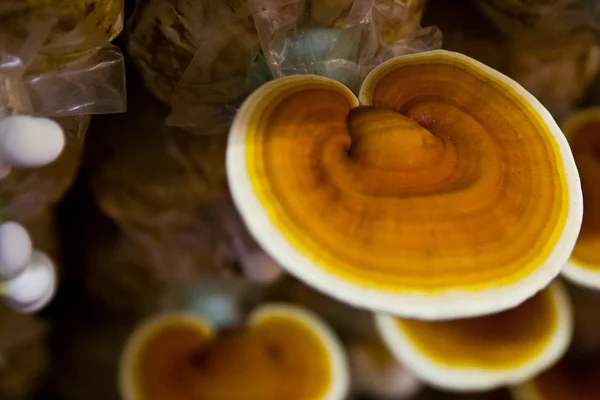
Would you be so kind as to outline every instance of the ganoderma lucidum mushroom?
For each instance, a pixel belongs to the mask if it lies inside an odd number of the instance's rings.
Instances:
[[[443,319],[473,316],[503,310],[516,306],[547,285],[559,273],[572,250],[582,221],[582,196],[578,175],[569,146],[558,126],[543,106],[517,83],[494,70],[466,56],[445,51],[434,51],[391,59],[371,71],[363,83],[358,99],[351,91],[336,81],[312,75],[282,77],[263,85],[244,102],[231,127],[226,159],[228,179],[234,201],[255,240],[284,268],[315,288],[353,305],[407,317]]]
[[[514,309],[480,317],[443,321],[425,321],[402,319],[380,314],[376,318],[380,334],[400,362],[422,380],[440,388],[457,391],[471,391],[486,390],[510,384],[520,383],[534,376],[554,363],[563,355],[571,340],[573,327],[571,307],[566,291],[555,281],[546,289]]]
[[[123,400],[182,399],[230,400],[241,399],[341,399],[346,396],[349,384],[348,369],[345,353],[335,336],[318,317],[298,307],[284,304],[269,303],[255,309],[249,318],[247,327],[239,330],[220,333],[214,332],[212,326],[197,315],[172,313],[157,317],[140,326],[127,342],[120,365],[120,386]]]
[[[574,113],[563,123],[563,131],[569,142],[580,174],[582,187],[585,199],[584,208],[584,218],[580,234],[572,254],[563,271],[563,275],[574,282],[592,288],[600,288],[600,255],[598,251],[600,244],[600,180],[598,176],[600,172],[600,108],[591,108]]]

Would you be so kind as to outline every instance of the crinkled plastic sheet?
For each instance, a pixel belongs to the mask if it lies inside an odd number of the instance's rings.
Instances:
[[[235,114],[235,103],[263,83],[272,77],[264,59],[260,54],[260,45],[248,3],[243,1],[237,8],[230,8],[225,1],[217,1],[212,4],[213,21],[204,20],[206,24],[195,29],[188,28],[198,46],[194,57],[178,83],[172,98],[172,113],[167,120],[167,124],[180,127],[196,133],[210,134],[222,131],[221,127],[230,123],[231,115]]]
[[[344,83],[356,91],[364,76],[373,68],[382,62],[395,56],[436,49],[441,47],[441,33],[436,27],[421,28],[419,24],[420,13],[423,7],[415,6],[418,2],[399,2],[392,0],[357,0],[353,2],[350,9],[340,15],[331,27],[316,24],[308,2],[300,0],[251,0],[255,7],[255,21],[262,48],[271,70],[276,77],[297,74],[316,74],[329,77]]]
[[[230,9],[222,2],[223,10],[211,24],[190,31],[199,45],[194,57],[179,82],[172,96],[172,113],[166,123],[199,134],[213,134],[223,131],[222,127],[229,125],[241,100],[259,86],[272,78],[295,74],[314,74],[331,77],[343,82],[353,89],[357,89],[365,74],[372,68],[391,57],[434,49],[441,47],[441,33],[434,27],[420,28],[419,21],[425,0],[410,0],[406,1],[382,0],[249,0],[237,9]],[[183,16],[186,21],[191,17]]]
[[[107,46],[96,49],[90,56],[57,70],[51,70],[44,73],[25,75],[22,81],[23,88],[29,97],[32,113],[50,117],[117,113],[125,111],[125,88],[123,56],[117,46]]]
[[[14,114],[29,114],[53,117],[65,117],[122,112],[126,109],[124,65],[123,57],[117,47],[110,45],[105,35],[114,33],[110,30],[101,33],[91,27],[88,14],[84,17],[67,6],[42,7],[42,2],[10,2],[0,5],[0,98],[0,116]],[[66,29],[68,18],[76,19],[71,29]],[[122,16],[117,17],[118,24]]]

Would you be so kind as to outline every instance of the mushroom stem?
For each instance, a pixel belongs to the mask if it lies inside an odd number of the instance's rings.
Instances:
[[[436,164],[443,155],[444,145],[442,141],[413,120],[393,110],[383,109],[364,106],[351,109],[347,120],[351,143],[348,154],[351,159],[367,167],[382,168],[394,170],[408,170],[422,168]]]

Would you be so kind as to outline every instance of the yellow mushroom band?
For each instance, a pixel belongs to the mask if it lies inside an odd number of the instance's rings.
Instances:
[[[552,117],[537,100],[511,79],[465,56],[442,50],[395,58],[374,69],[364,82],[358,98],[340,83],[316,76],[293,76],[275,80],[258,89],[244,102],[231,127],[227,153],[227,173],[232,196],[251,233],[266,251],[288,271],[325,293],[354,305],[408,317],[439,319],[473,316],[514,307],[547,285],[560,271],[572,249],[581,224],[582,198],[578,175],[568,144]]]
[[[487,316],[445,321],[425,321],[401,319],[381,314],[375,317],[380,334],[400,362],[418,377],[432,385],[448,390],[463,391],[475,391],[493,389],[501,386],[523,382],[550,366],[563,355],[571,340],[573,328],[571,308],[566,291],[556,282],[516,308]]]
[[[598,400],[600,391],[600,362],[595,355],[570,353],[553,366],[539,375],[532,379],[511,389],[512,398],[516,400]]]
[[[342,399],[346,395],[349,384],[346,356],[334,335],[316,316],[307,311],[289,305],[273,304],[256,309],[249,319],[248,327],[220,333],[213,332],[209,324],[196,316],[181,314],[160,316],[141,326],[128,341],[122,358],[120,370],[120,385],[124,400],[215,400],[280,399],[300,400],[311,399]]]
[[[570,144],[580,176],[584,199],[584,216],[581,231],[573,252],[563,271],[563,275],[574,282],[592,288],[600,289],[600,138],[600,108],[591,108],[574,113],[563,125],[563,131]]]

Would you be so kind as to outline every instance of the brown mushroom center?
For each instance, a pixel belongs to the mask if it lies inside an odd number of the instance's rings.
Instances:
[[[584,217],[581,232],[573,254],[573,258],[583,260],[587,265],[600,267],[600,253],[598,249],[600,245],[600,133],[600,120],[586,122],[575,132],[571,141],[572,150],[579,171],[584,199]]]
[[[216,339],[209,340],[196,328],[184,323],[166,325],[157,331],[143,347],[139,359],[136,385],[140,400],[206,400],[265,399],[317,399],[323,396],[329,388],[331,374],[329,356],[321,341],[311,330],[295,321],[284,317],[275,317],[264,321],[248,329],[224,333]]]
[[[351,110],[348,117],[349,134],[351,139],[351,145],[348,153],[350,158],[367,168],[382,168],[390,170],[416,170],[422,168],[434,168],[443,156],[444,147],[442,141],[417,123],[397,112],[390,110],[367,107],[359,107]]]
[[[350,143],[347,153],[349,163],[338,164],[341,168],[332,167],[343,185],[363,194],[376,197],[407,196],[441,190],[457,180],[463,171],[457,172],[458,166],[457,150],[452,141],[451,136],[438,136],[428,129],[435,129],[433,119],[427,114],[415,115],[413,119],[393,110],[362,106],[350,110],[347,120],[347,126]]]

